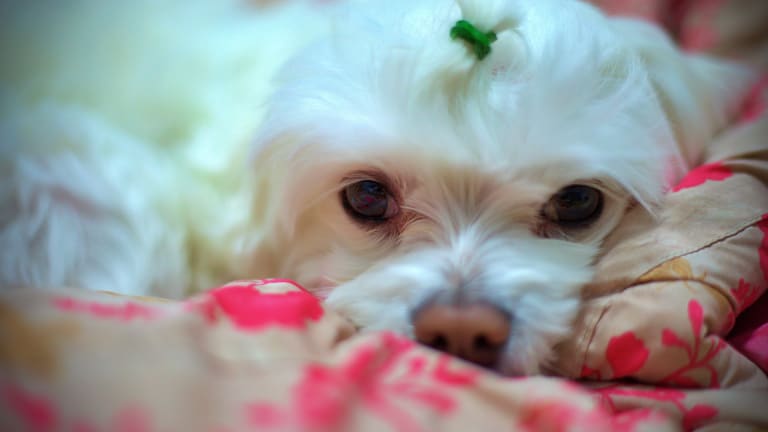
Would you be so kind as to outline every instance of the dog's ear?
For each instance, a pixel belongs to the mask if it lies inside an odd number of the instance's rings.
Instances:
[[[685,161],[690,167],[701,163],[706,157],[706,146],[715,134],[729,124],[735,116],[756,76],[754,72],[743,66],[724,61],[680,51],[662,30],[648,23],[630,19],[612,18],[611,24],[632,51],[638,54],[668,118]]]

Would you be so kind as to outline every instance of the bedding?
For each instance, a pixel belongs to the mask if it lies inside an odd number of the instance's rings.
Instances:
[[[551,366],[554,377],[507,378],[472,366],[389,333],[357,334],[352,326],[290,280],[236,281],[180,302],[71,289],[56,291],[17,290],[0,293],[0,431],[126,431],[195,430],[218,431],[263,430],[355,431],[508,430],[662,431],[667,430],[759,430],[768,428],[768,258],[768,116],[764,111],[768,80],[762,80],[746,100],[740,118],[713,143],[701,164],[670,191],[655,220],[633,211],[609,239],[597,264],[597,278],[584,292],[585,306],[574,327],[573,337],[558,347],[559,361]],[[664,24],[686,49],[709,51],[766,66],[754,36],[764,29],[751,23],[767,9],[759,5],[749,13],[732,6],[747,1],[595,1],[610,12],[635,14]]]
[[[352,326],[341,317],[324,309],[316,298],[288,280],[236,281],[182,302],[77,290],[48,291],[20,290],[3,296],[0,312],[0,431],[154,431],[171,430],[204,431],[279,430],[325,431],[394,430],[402,431],[463,430],[630,431],[717,430],[736,425],[768,425],[765,378],[754,364],[742,360],[721,340],[712,345],[701,340],[709,338],[695,307],[691,308],[689,329],[668,328],[669,336],[663,338],[693,355],[702,369],[721,378],[719,385],[697,386],[695,369],[685,368],[671,380],[676,387],[643,385],[618,382],[578,386],[574,381],[550,377],[504,378],[388,332],[355,335]],[[613,377],[630,376],[646,363],[655,363],[657,368],[674,368],[679,356],[664,350],[637,361],[646,334],[636,328],[629,338],[626,332],[610,341],[605,357]],[[570,358],[576,367],[583,362]]]

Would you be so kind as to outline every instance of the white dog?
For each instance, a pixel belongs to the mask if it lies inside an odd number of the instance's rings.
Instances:
[[[661,32],[639,22],[606,18],[591,6],[572,0],[406,0],[363,3],[339,20],[331,33],[298,54],[282,69],[248,165],[238,135],[227,129],[232,114],[241,133],[246,105],[207,122],[216,126],[170,141],[153,121],[167,119],[164,114],[137,116],[80,101],[122,128],[96,138],[83,136],[106,128],[81,112],[43,106],[6,122],[3,147],[27,142],[1,161],[14,176],[2,186],[0,282],[5,285],[61,285],[180,296],[185,285],[198,289],[234,278],[283,277],[295,279],[364,330],[390,329],[508,374],[532,374],[545,369],[554,345],[566,335],[579,307],[580,288],[589,281],[602,242],[632,205],[653,211],[667,186],[701,157],[703,147],[726,122],[747,75],[739,69],[679,53]],[[192,109],[258,95],[256,84],[242,84],[220,101],[205,88],[180,89]],[[40,128],[71,131],[73,121],[87,132],[61,134],[56,144]],[[238,51],[222,63],[236,64],[265,54]],[[222,88],[216,74],[193,82]],[[297,29],[322,27],[316,19],[308,18]],[[131,110],[141,110],[142,100],[132,100]],[[197,91],[213,97],[189,99]],[[203,44],[208,55],[216,45]]]

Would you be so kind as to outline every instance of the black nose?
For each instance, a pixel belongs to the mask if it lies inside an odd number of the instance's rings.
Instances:
[[[497,365],[510,332],[510,319],[508,314],[495,306],[483,303],[464,304],[441,304],[433,302],[420,307],[412,316],[412,320],[416,340],[423,344],[456,356],[485,367],[493,367]]]

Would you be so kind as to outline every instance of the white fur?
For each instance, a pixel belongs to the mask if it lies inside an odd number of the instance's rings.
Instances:
[[[112,33],[135,57],[126,57],[139,70],[163,64],[165,73],[141,81],[126,75],[121,55],[106,61],[65,46],[66,55],[45,77],[3,76],[24,83],[3,127],[3,171],[12,173],[2,188],[0,247],[16,252],[0,261],[0,284],[75,285],[91,288],[181,296],[185,287],[197,289],[235,277],[293,277],[364,329],[390,329],[411,335],[410,312],[436,291],[457,292],[497,304],[512,313],[512,334],[500,369],[513,374],[540,372],[578,310],[580,288],[589,281],[602,240],[618,225],[627,207],[637,202],[652,212],[668,184],[702,156],[701,148],[726,121],[744,79],[740,70],[679,54],[659,32],[642,24],[607,19],[591,7],[572,0],[400,0],[389,2],[358,2],[355,12],[341,17],[329,35],[296,55],[279,73],[277,92],[273,95],[247,167],[242,141],[259,120],[253,104],[265,93],[266,58],[279,57],[290,47],[268,48],[298,30],[322,28],[323,18],[301,10],[262,19],[243,12],[232,3],[187,11],[181,29],[167,30],[151,2],[129,2],[150,28],[135,34]],[[361,227],[344,212],[338,194],[345,185],[372,172],[389,180],[412,220],[389,232]],[[572,183],[591,184],[606,193],[605,209],[599,221],[586,229],[539,235],[540,209],[556,191]],[[462,42],[449,39],[449,28],[461,17],[499,35],[488,58],[479,62]],[[38,46],[88,43],[87,36],[60,42],[55,31]],[[114,26],[101,15],[87,18],[88,24],[111,31]],[[279,33],[277,39],[265,39],[264,25]],[[41,73],[32,61],[21,71]],[[40,106],[40,93],[56,103]],[[186,2],[170,2],[166,14]],[[286,17],[304,21],[286,26]]]
[[[245,168],[247,145],[259,123],[271,77],[289,55],[328,25],[314,7],[303,5],[255,9],[238,0],[194,1],[179,0],[112,2],[77,0],[64,2],[0,2],[0,50],[4,58],[0,73],[0,203],[0,285],[71,286],[136,294],[149,293],[177,298],[236,276],[234,257],[241,232],[248,223],[251,196]]]

